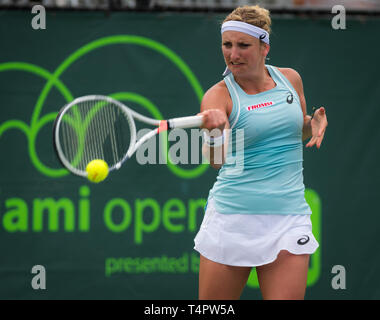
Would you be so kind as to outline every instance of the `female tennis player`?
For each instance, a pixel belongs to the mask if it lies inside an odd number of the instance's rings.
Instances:
[[[222,39],[222,52],[227,66],[223,80],[217,83],[206,92],[201,104],[201,112],[204,122],[203,127],[214,134],[205,135],[204,153],[208,155],[212,166],[220,169],[217,180],[210,191],[203,222],[195,240],[195,248],[200,254],[199,285],[199,299],[239,299],[252,267],[256,267],[261,292],[263,299],[304,299],[310,255],[315,252],[319,245],[313,235],[310,217],[311,211],[304,198],[303,167],[303,140],[311,138],[305,146],[320,148],[327,125],[327,118],[323,107],[316,109],[312,116],[306,115],[306,105],[301,77],[296,71],[290,68],[280,68],[264,64],[270,48],[269,38],[271,19],[268,10],[258,6],[245,6],[236,9],[226,17],[221,27]],[[226,152],[233,149],[240,142],[236,140],[238,130],[244,130],[244,156],[243,169],[237,175],[233,158],[238,151]],[[218,164],[213,155],[221,150],[222,159]]]

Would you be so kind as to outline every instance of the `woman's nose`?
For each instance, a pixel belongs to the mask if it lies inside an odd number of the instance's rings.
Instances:
[[[237,47],[233,47],[231,48],[230,59],[234,61],[234,60],[239,58],[239,51]]]

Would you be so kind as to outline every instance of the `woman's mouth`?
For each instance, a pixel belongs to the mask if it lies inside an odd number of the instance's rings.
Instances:
[[[231,62],[231,65],[236,66],[242,65],[244,63],[236,62]]]

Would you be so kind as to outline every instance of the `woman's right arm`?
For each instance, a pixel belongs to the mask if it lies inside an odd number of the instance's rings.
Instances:
[[[223,80],[209,89],[205,94],[202,100],[201,107],[201,114],[204,122],[201,128],[208,129],[209,138],[213,139],[217,139],[223,134],[223,130],[229,128],[228,115],[232,109],[232,102],[225,84]],[[223,144],[218,146],[211,146],[206,143],[203,144],[202,151],[203,155],[209,160],[211,166],[218,170],[223,165],[227,149],[227,137],[225,137]]]

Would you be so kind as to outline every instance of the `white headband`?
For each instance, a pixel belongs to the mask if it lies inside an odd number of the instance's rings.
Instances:
[[[269,46],[269,33],[263,29],[247,23],[239,21],[228,21],[224,23],[223,23],[221,28],[221,32],[223,35],[223,32],[228,31],[235,31],[242,32],[257,38],[262,41],[268,44]]]

